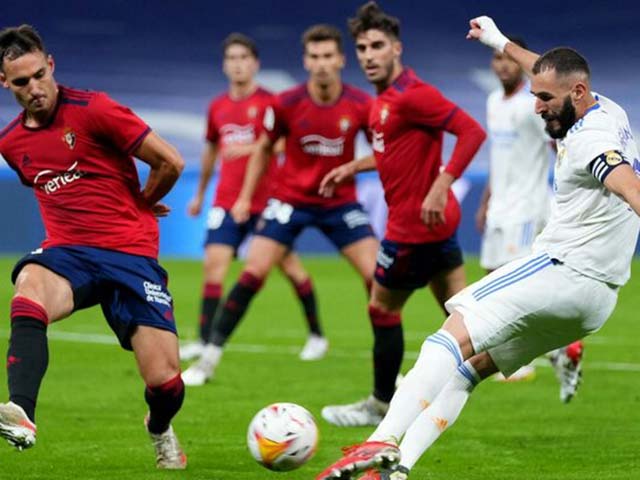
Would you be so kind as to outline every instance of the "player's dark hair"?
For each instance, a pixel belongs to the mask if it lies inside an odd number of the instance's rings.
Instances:
[[[400,35],[400,22],[398,18],[389,15],[382,10],[375,1],[369,1],[358,9],[355,17],[349,19],[348,24],[351,35],[355,39],[361,34],[369,30],[379,30],[392,37],[398,39]]]
[[[318,24],[310,27],[304,32],[301,39],[303,47],[306,50],[307,43],[326,41],[334,41],[336,44],[340,53],[344,53],[342,33],[339,29],[331,25],[325,24]]]
[[[24,24],[17,27],[8,27],[0,31],[0,71],[3,71],[4,60],[14,60],[28,53],[40,51],[47,55],[46,49],[42,40],[35,28],[28,24]]]
[[[259,54],[258,49],[253,39],[246,35],[238,32],[233,32],[227,36],[223,42],[222,47],[223,55],[226,55],[227,50],[230,46],[235,45],[240,45],[246,47],[257,60],[259,58]]]
[[[507,35],[508,40],[524,49],[528,48],[526,43],[523,38],[520,37],[515,35]]]
[[[576,73],[584,73],[589,79],[590,75],[590,71],[587,60],[575,50],[568,47],[557,47],[546,52],[537,59],[532,69],[533,74],[537,75],[541,72],[548,70],[555,70],[557,75],[564,76]]]

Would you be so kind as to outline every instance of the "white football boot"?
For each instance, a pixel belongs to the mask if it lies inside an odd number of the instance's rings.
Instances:
[[[11,402],[0,404],[0,437],[4,438],[13,446],[20,450],[26,449],[35,445],[36,439],[36,433],[37,429],[35,424],[31,422],[21,406]]]
[[[221,358],[223,351],[221,347],[209,344],[204,347],[202,354],[199,359],[180,375],[185,385],[190,386],[202,386],[213,377],[215,368],[216,368]]]
[[[180,470],[185,469],[187,465],[187,458],[181,448],[178,440],[171,425],[166,431],[160,434],[155,434],[148,431],[148,414],[144,421],[145,426],[150,437],[156,454],[156,465],[158,469]]]
[[[582,380],[582,361],[584,350],[584,345],[582,341],[576,341],[566,347],[558,349],[548,354],[548,357],[555,370],[557,378],[560,383],[560,400],[564,403],[568,403],[576,394],[579,386]]]
[[[203,351],[205,347],[205,343],[199,340],[197,341],[189,342],[181,346],[179,350],[179,357],[181,361],[187,361],[195,359],[201,356]]]
[[[299,355],[299,358],[304,361],[314,361],[322,359],[327,353],[329,346],[329,342],[325,337],[314,334],[310,334],[304,346]]]
[[[372,395],[366,399],[352,404],[327,406],[322,409],[321,414],[326,421],[337,426],[349,427],[370,426],[376,426],[381,422],[389,407],[388,403],[380,401]]]

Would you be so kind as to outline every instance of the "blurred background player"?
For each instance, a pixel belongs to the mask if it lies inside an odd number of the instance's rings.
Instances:
[[[357,473],[372,467],[359,480],[406,480],[415,463],[457,419],[477,384],[499,370],[508,375],[541,354],[599,330],[611,315],[616,305],[619,290],[630,278],[631,264],[640,226],[640,170],[630,165],[639,155],[625,111],[613,101],[591,91],[589,65],[575,50],[563,47],[553,49],[540,56],[509,41],[488,16],[472,19],[467,38],[475,39],[514,58],[531,77],[531,90],[536,98],[535,109],[545,121],[547,133],[558,142],[554,176],[555,204],[549,222],[534,244],[534,254],[511,262],[470,286],[446,302],[451,314],[440,330],[426,339],[416,364],[399,387],[386,417],[366,443],[348,449],[345,456],[322,472],[315,480],[352,478]]]
[[[16,289],[11,304],[11,332],[7,361],[7,370],[10,402],[0,405],[0,435],[20,450],[34,446],[36,438],[35,411],[38,392],[48,364],[47,325],[70,316],[75,311],[100,304],[105,317],[124,348],[133,351],[146,388],[144,394],[149,410],[145,423],[155,449],[157,468],[180,469],[186,468],[186,458],[169,423],[184,401],[184,386],[180,376],[177,340],[172,298],[167,289],[167,274],[158,263],[158,228],[156,216],[166,216],[170,209],[159,201],[174,185],[185,163],[176,150],[157,135],[128,108],[117,103],[103,93],[72,89],[57,84],[53,76],[55,63],[32,26],[15,27],[0,31],[0,83],[13,93],[24,111],[0,133],[0,152],[25,185],[32,188],[39,205],[47,236],[41,247],[19,260],[11,275]],[[132,155],[151,166],[146,185],[141,189]]]
[[[400,20],[384,13],[374,1],[361,7],[349,23],[361,68],[378,93],[369,120],[375,158],[352,162],[331,172],[323,181],[322,192],[330,196],[341,182],[352,177],[355,172],[377,167],[389,210],[386,234],[380,246],[369,308],[369,315],[374,333],[374,390],[367,399],[352,404],[328,406],[321,411],[325,420],[339,426],[377,425],[384,415],[394,392],[404,353],[404,342],[401,318],[401,309],[414,291],[429,284],[434,297],[444,310],[444,301],[466,286],[462,253],[455,234],[460,220],[460,207],[450,188],[454,180],[459,177],[470,162],[485,138],[483,128],[464,111],[447,99],[435,88],[419,79],[413,71],[401,64],[402,45],[399,40]],[[442,169],[442,146],[445,131],[455,135],[457,140],[449,162]]]
[[[226,38],[223,44],[223,70],[229,81],[229,90],[211,101],[208,117],[207,140],[202,157],[201,172],[196,194],[189,204],[188,213],[192,216],[200,215],[207,186],[212,175],[216,159],[221,157],[221,168],[213,205],[207,215],[207,233],[204,264],[204,281],[199,328],[199,341],[189,343],[180,348],[180,360],[189,360],[200,356],[211,332],[211,327],[222,296],[224,279],[240,244],[252,232],[269,196],[272,178],[277,168],[276,162],[272,161],[266,174],[256,189],[251,202],[249,219],[243,223],[235,222],[229,212],[240,191],[248,162],[262,129],[262,121],[265,109],[271,102],[274,95],[257,85],[255,78],[259,68],[258,50],[252,39],[240,33],[233,33]],[[289,251],[278,264],[293,286],[303,307],[310,332],[308,339],[300,354],[301,360],[318,360],[326,354],[328,343],[321,330],[313,285],[298,256]]]
[[[534,239],[542,230],[548,220],[550,204],[549,169],[550,138],[545,131],[545,122],[535,111],[535,98],[530,92],[530,86],[522,69],[517,62],[503,52],[494,50],[490,66],[502,85],[487,98],[487,125],[490,141],[490,175],[476,217],[477,226],[483,233],[480,264],[489,273],[507,263],[531,254]],[[582,342],[580,341],[550,355],[561,383],[561,400],[567,402],[572,398],[577,389],[581,371]],[[532,364],[523,367],[509,377],[509,381],[525,380],[535,377],[535,369]],[[516,37],[510,37],[511,42],[526,49],[525,41]],[[574,368],[562,368],[566,361],[562,356],[568,353]],[[503,374],[497,374],[496,379],[505,380]]]
[[[183,379],[187,385],[201,385],[209,379],[220,360],[224,346],[244,315],[251,300],[260,289],[271,269],[283,259],[303,229],[312,226],[320,229],[361,275],[369,293],[378,243],[374,236],[366,213],[356,201],[355,183],[351,180],[338,188],[332,198],[325,198],[318,193],[322,178],[333,168],[354,159],[355,139],[358,132],[366,130],[371,101],[367,94],[341,82],[341,72],[345,63],[341,32],[333,26],[317,25],[309,28],[303,35],[304,65],[309,74],[308,82],[281,93],[275,98],[273,107],[267,108],[264,117],[264,131],[249,162],[242,189],[231,212],[237,222],[249,220],[251,200],[262,176],[269,167],[275,142],[285,136],[285,161],[275,178],[273,196],[258,223],[254,237],[251,241],[244,270],[225,302],[219,320],[214,323],[210,340],[199,361],[184,372]]]

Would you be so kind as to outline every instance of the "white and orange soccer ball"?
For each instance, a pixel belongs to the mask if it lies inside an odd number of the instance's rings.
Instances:
[[[314,419],[310,412],[297,404],[289,403],[275,403],[264,408],[255,415],[248,428],[247,439],[249,450],[256,461],[272,471],[288,471],[299,467],[311,458],[316,451],[318,440],[318,430]]]

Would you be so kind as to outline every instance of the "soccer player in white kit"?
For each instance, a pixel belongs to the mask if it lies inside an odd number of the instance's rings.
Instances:
[[[360,480],[406,480],[410,470],[420,457],[458,417],[472,391],[479,382],[498,371],[508,375],[538,356],[596,331],[605,323],[615,307],[619,288],[629,279],[631,262],[640,227],[640,158],[625,111],[612,101],[591,91],[589,67],[585,59],[570,48],[556,48],[540,56],[509,42],[488,16],[472,19],[468,37],[513,57],[531,77],[531,91],[536,98],[535,110],[545,120],[547,133],[558,141],[554,177],[555,205],[549,222],[535,242],[532,255],[509,263],[452,297],[445,305],[451,314],[440,330],[426,339],[416,363],[396,392],[387,414],[368,441],[347,450],[344,457],[323,471],[316,480],[351,478],[352,474],[367,471]]]
[[[491,62],[491,68],[502,84],[490,94],[487,100],[487,124],[490,140],[490,175],[476,217],[477,226],[483,233],[480,264],[489,273],[509,262],[531,254],[534,240],[548,221],[550,202],[548,181],[549,169],[550,138],[545,131],[545,122],[535,111],[535,98],[530,91],[530,85],[520,65],[506,53],[494,49]],[[560,400],[566,403],[573,398],[581,381],[583,346],[581,340],[548,354],[560,383]],[[535,376],[534,365],[525,365],[512,374],[506,381],[528,380]],[[518,37],[510,37],[510,41],[525,49],[526,43]],[[504,381],[505,377],[499,373],[495,378]]]

